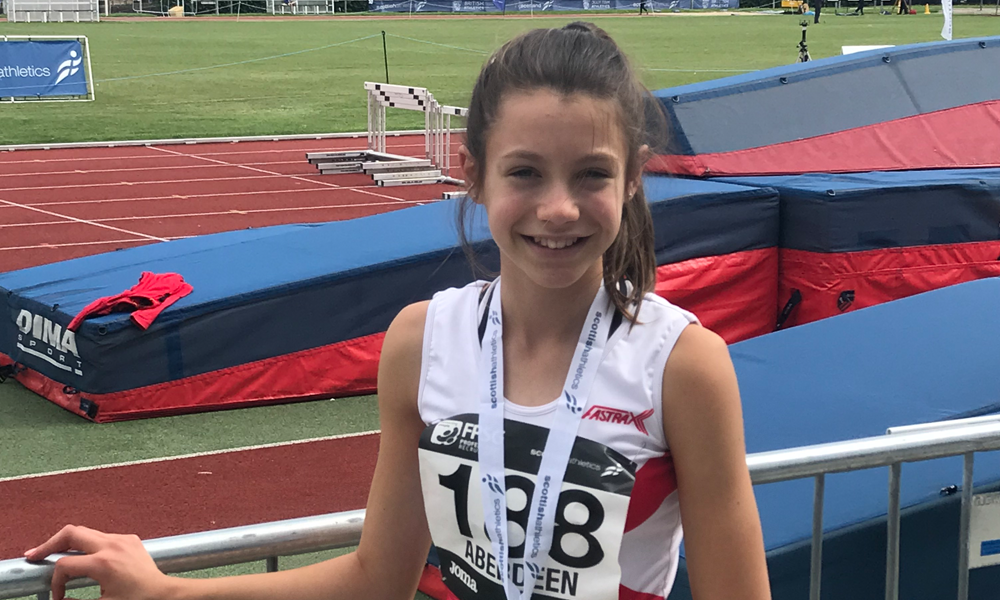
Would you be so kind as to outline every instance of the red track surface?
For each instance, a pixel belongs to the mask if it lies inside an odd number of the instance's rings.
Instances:
[[[0,272],[18,269],[134,246],[248,227],[350,219],[395,210],[439,199],[449,185],[378,188],[364,175],[321,176],[305,159],[305,152],[362,148],[364,139],[317,140],[18,151],[0,154]],[[16,557],[68,522],[112,531],[132,532],[148,538],[361,508],[366,500],[377,452],[377,435],[154,463],[0,482],[0,512],[17,520],[8,535],[0,536],[0,559]],[[424,152],[422,137],[389,138],[389,152],[418,156]]]
[[[243,228],[305,222],[322,222],[355,218],[395,210],[441,198],[443,191],[454,189],[444,185],[379,188],[365,175],[323,176],[305,160],[305,152],[363,148],[364,139],[339,139],[233,143],[19,151],[0,154],[0,272],[14,270],[138,245]],[[390,138],[388,151],[416,156],[424,153],[422,136]]]
[[[41,543],[65,524],[80,524],[110,532],[135,533],[144,539],[357,509],[365,506],[377,455],[378,434],[363,436],[72,473],[0,482],[0,514],[13,521],[0,540],[0,559],[20,557],[24,551]]]

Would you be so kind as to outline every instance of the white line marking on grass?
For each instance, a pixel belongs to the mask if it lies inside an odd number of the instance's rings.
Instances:
[[[77,218],[37,208],[38,207],[27,206],[12,202],[0,198],[0,202],[7,205],[37,212],[79,223],[111,230],[151,240],[164,242],[168,241],[167,239],[127,230],[95,222]]]
[[[76,473],[137,465],[154,463],[240,452],[250,451],[317,442],[351,438],[379,434],[381,430],[368,431],[298,440],[257,445],[228,449],[193,453],[184,455],[146,459],[62,470],[0,478],[0,483]]]
[[[154,149],[173,154],[188,156],[221,164],[284,177],[292,179],[314,183],[336,189],[345,189],[344,187],[332,183],[307,179],[303,176],[291,175],[285,175],[249,166],[234,164],[193,154],[185,154],[164,148],[154,147]],[[354,189],[353,191],[382,198],[399,202],[404,201],[401,199],[361,189]],[[417,204],[422,205],[419,201]]]

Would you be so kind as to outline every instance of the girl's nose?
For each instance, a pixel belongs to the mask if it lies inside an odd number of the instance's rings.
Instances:
[[[540,221],[549,222],[555,225],[561,225],[578,220],[580,215],[579,208],[570,190],[563,186],[554,186],[545,192],[539,202],[537,210],[537,217]]]

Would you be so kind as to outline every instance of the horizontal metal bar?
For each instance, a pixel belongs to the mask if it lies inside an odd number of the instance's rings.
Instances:
[[[362,164],[362,168],[367,172],[378,172],[387,171],[404,168],[427,168],[431,167],[431,161],[426,159],[415,159],[411,161],[386,161],[366,162]]]
[[[441,176],[438,177],[408,180],[379,180],[376,182],[378,186],[383,187],[412,186],[410,185],[428,185],[441,183]]]
[[[321,174],[333,174],[356,173],[362,173],[363,171],[360,162],[333,162],[331,163],[319,163],[316,165]]]
[[[829,473],[885,466],[894,462],[913,462],[973,452],[1000,449],[1000,423],[982,423],[968,426],[868,438],[752,454],[747,456],[747,462],[753,482],[759,484],[813,476],[823,473]]]
[[[376,92],[381,91],[396,93],[403,93],[420,94],[425,95],[429,94],[427,88],[375,82],[364,82],[363,86],[365,90]]]
[[[365,510],[346,512],[147,540],[142,542],[160,569],[167,573],[187,571],[264,560],[273,556],[285,556],[353,546],[359,543]],[[0,599],[14,598],[42,593],[48,590],[55,562],[66,554],[59,554],[39,563],[29,563],[22,559],[0,561]],[[75,580],[67,587],[76,588],[95,584],[88,580]]]
[[[982,416],[950,420],[938,421],[927,423],[891,427],[886,430],[886,435],[891,435],[921,431],[925,431],[958,427],[974,424],[993,422],[1000,422],[1000,415],[996,414]]]
[[[434,169],[426,169],[428,170],[410,171],[386,172],[372,174],[371,176],[376,182],[408,180],[415,179],[438,179],[441,175],[440,170]]]
[[[368,150],[358,150],[354,151],[318,152],[312,152],[306,153],[306,160],[312,163],[331,161],[347,161],[345,160],[356,161],[367,158]]]

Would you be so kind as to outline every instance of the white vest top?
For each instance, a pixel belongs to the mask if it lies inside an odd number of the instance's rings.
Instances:
[[[693,315],[652,294],[646,294],[634,328],[617,314],[579,429],[558,501],[552,549],[542,577],[537,580],[532,599],[659,600],[667,596],[676,575],[682,533],[674,472],[662,425],[662,382],[665,363],[685,326],[698,321]],[[482,322],[488,300],[483,294],[484,282],[474,282],[462,288],[438,292],[429,305],[424,333],[418,406],[425,428],[419,450],[422,487],[429,527],[440,558],[443,581],[459,600],[505,600],[483,518],[477,457]],[[549,426],[556,407],[555,400],[540,407],[524,407],[505,401],[505,464],[512,580],[520,587],[524,585],[523,558],[528,508]]]

